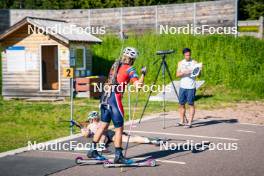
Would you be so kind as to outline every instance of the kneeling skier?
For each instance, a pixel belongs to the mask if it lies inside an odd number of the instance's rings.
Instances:
[[[81,132],[84,137],[90,137],[92,138],[96,132],[100,127],[102,122],[100,121],[100,117],[98,112],[96,111],[91,111],[88,116],[88,120],[85,122],[83,123],[87,123],[82,129],[81,127]],[[130,135],[130,140],[128,141],[132,143],[145,144],[152,144],[157,146],[161,144],[163,144],[168,140],[155,137],[147,137],[136,135]],[[107,148],[110,143],[115,141],[115,133],[113,130],[109,129],[107,131],[106,129],[101,137],[99,142],[104,144],[106,148]],[[122,137],[122,141],[127,143],[129,135],[125,132],[123,132]]]

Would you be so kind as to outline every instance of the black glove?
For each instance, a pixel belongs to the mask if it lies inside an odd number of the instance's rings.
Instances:
[[[142,73],[145,77],[147,70],[146,65],[145,67],[144,65],[141,69],[141,75]]]

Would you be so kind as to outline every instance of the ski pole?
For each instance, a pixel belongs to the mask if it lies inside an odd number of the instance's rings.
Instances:
[[[128,138],[126,143],[124,157],[126,157],[129,143],[130,138],[131,134],[131,132],[133,124],[134,117],[136,110],[138,102],[139,91],[138,93],[137,91],[136,102],[134,106],[133,112],[132,119],[130,118],[131,116],[130,109],[131,111],[130,106],[130,90],[128,90],[129,100],[129,119],[131,120],[128,134]],[[120,171],[123,172],[123,168],[122,166]]]
[[[70,127],[76,126],[77,127],[81,129],[83,128],[80,123],[76,122],[78,121],[70,120],[60,120],[60,122],[70,122]]]
[[[127,143],[126,142],[125,152],[124,156],[126,157],[128,146],[131,134],[130,134],[132,129],[134,118],[136,110],[138,103],[139,93],[140,89],[138,88],[136,88],[137,90],[136,100],[133,111],[132,119],[130,119],[131,114],[130,111],[130,101],[129,104],[129,118],[131,121],[129,129]],[[143,75],[144,76],[146,75],[147,69],[145,66],[141,68],[141,72]],[[129,97],[129,102],[130,100],[130,89],[128,89]]]
[[[133,113],[130,125],[128,134],[128,138],[126,144],[124,156],[126,157],[128,146],[131,134],[132,126],[133,126],[133,122],[136,110],[138,103],[139,91],[137,92],[136,101],[133,109]]]

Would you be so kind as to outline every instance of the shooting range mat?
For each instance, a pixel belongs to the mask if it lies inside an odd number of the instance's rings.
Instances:
[[[173,87],[172,83],[169,83],[169,84],[165,86],[165,91],[166,89],[165,96],[165,101],[178,102],[179,102],[178,98],[175,93]],[[152,101],[163,101],[163,92],[161,92],[154,96],[151,96],[149,100]],[[174,84],[178,94],[179,94],[180,82],[181,81],[173,81]],[[200,81],[196,81],[196,89],[200,88],[205,82],[206,81],[202,80]]]

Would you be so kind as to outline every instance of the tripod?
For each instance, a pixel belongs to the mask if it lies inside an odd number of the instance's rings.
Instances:
[[[172,77],[167,64],[166,59],[166,55],[169,54],[176,52],[173,50],[168,50],[166,51],[159,51],[155,54],[163,56],[162,57],[162,60],[159,67],[157,74],[153,83],[151,87],[156,84],[157,80],[161,70],[162,70],[163,89],[162,96],[163,94],[163,129],[165,129],[165,72],[166,70],[168,74],[171,82],[172,82],[173,88],[176,95],[179,100],[179,96],[178,94],[175,86],[173,82]],[[141,123],[141,121],[146,109],[149,102],[150,97],[153,91],[152,92],[152,88],[149,93],[148,98],[144,107],[142,113],[140,117],[139,123]],[[185,115],[184,116],[184,117],[188,124],[188,121]],[[158,60],[153,63],[156,64]]]

